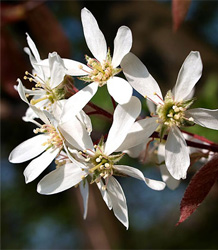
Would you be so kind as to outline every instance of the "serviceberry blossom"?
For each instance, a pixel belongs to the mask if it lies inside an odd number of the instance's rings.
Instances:
[[[116,76],[122,69],[118,67],[123,57],[130,51],[132,44],[132,34],[130,29],[125,26],[121,26],[118,30],[114,42],[114,47],[113,58],[110,54],[110,50],[107,47],[105,38],[99,27],[95,18],[89,10],[84,7],[81,12],[81,16],[84,34],[87,45],[94,57],[94,59],[86,55],[87,66],[74,60],[64,59],[64,62],[69,74],[73,76],[80,76],[79,79],[89,83],[91,83],[69,99],[65,108],[65,115],[73,108],[75,113],[83,108],[95,94],[98,88],[107,85],[108,92],[113,97],[115,101],[121,104],[127,103],[130,99],[132,95],[132,88],[128,82],[122,78]]]
[[[156,112],[157,113],[152,115],[157,119],[150,124],[154,132],[157,128],[160,134],[160,137],[163,138],[164,134],[168,133],[165,148],[165,162],[168,170],[173,177],[178,180],[181,178],[186,178],[186,173],[190,163],[189,151],[185,139],[180,130],[181,127],[190,126],[197,124],[212,129],[218,129],[218,110],[211,110],[199,108],[187,110],[193,102],[193,99],[188,99],[189,96],[202,73],[202,63],[199,52],[192,51],[185,60],[179,72],[176,84],[172,92],[169,90],[164,99],[157,83],[149,73],[147,69],[144,65],[134,54],[130,53],[125,56],[122,61],[121,64],[124,73],[130,84],[143,96],[157,105]]]
[[[83,194],[85,208],[84,217],[86,216],[87,210],[88,188],[88,182],[97,184],[101,192],[103,198],[109,209],[113,209],[115,215],[122,224],[128,228],[128,214],[125,196],[121,187],[117,180],[113,177],[114,175],[123,176],[130,176],[143,181],[151,188],[155,190],[161,190],[165,188],[165,183],[144,177],[143,173],[139,170],[129,166],[116,164],[123,157],[124,153],[114,153],[120,146],[123,142],[129,130],[140,113],[141,107],[140,101],[136,97],[132,97],[127,104],[119,105],[115,108],[113,123],[109,132],[105,144],[103,136],[98,144],[94,145],[89,134],[87,132],[80,124],[72,129],[72,122],[67,122],[60,125],[60,130],[69,145],[70,145],[67,151],[71,162],[62,166],[61,166],[44,177],[38,184],[37,191],[42,194],[54,194],[65,190],[79,184]],[[76,148],[80,152],[75,152]],[[128,145],[126,144],[126,149],[128,149]]]
[[[39,108],[49,110],[47,111],[52,112],[56,105],[56,102],[60,100],[65,99],[71,90],[72,88],[72,84],[69,78],[65,78],[68,73],[63,60],[56,52],[50,53],[49,52],[48,59],[43,60],[48,63],[44,66],[41,59],[39,53],[35,44],[27,33],[27,42],[29,46],[23,49],[29,56],[30,61],[33,68],[32,73],[29,73],[27,70],[25,73],[24,80],[28,80],[35,85],[31,88],[33,89],[28,89],[24,88],[25,93],[27,97],[31,96],[32,97],[30,101],[31,105],[34,105]],[[31,109],[26,112],[30,113]],[[28,115],[27,117],[25,117],[28,121]]]
[[[34,129],[35,136],[25,141],[19,145],[10,153],[9,157],[9,161],[13,163],[19,163],[27,161],[33,159],[24,170],[24,174],[26,183],[28,183],[32,181],[40,175],[50,164],[60,153],[63,148],[63,143],[64,139],[59,132],[56,120],[46,111],[43,111],[36,108],[35,111],[37,111],[37,116],[42,120],[43,124],[36,122],[34,123],[39,125],[36,129]]]

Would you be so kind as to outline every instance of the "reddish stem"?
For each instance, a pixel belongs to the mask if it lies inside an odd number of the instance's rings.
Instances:
[[[181,132],[189,135],[193,137],[194,138],[199,140],[210,144],[214,144],[215,143],[202,136],[196,134],[190,133],[192,132],[183,131]]]
[[[107,111],[94,104],[90,102],[88,104],[86,104],[96,110],[96,114],[99,114],[100,116],[100,114],[106,117],[111,120],[113,119],[113,115]]]
[[[218,144],[212,142],[211,144],[210,142],[210,145],[200,143],[191,141],[190,140],[186,140],[187,145],[191,147],[199,148],[208,150],[214,152],[218,152]],[[159,135],[159,133],[158,132],[154,132],[150,137],[155,138],[160,138]],[[165,140],[167,139],[167,135],[165,135],[163,139]]]

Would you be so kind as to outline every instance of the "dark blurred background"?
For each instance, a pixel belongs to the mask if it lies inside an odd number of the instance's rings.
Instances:
[[[79,191],[76,187],[54,196],[45,196],[37,194],[36,189],[38,181],[51,170],[52,166],[47,169],[43,174],[30,184],[26,185],[22,173],[27,163],[21,164],[10,164],[7,159],[11,150],[20,143],[32,136],[33,125],[23,122],[21,118],[24,114],[27,107],[19,98],[14,86],[18,77],[22,79],[26,70],[31,71],[31,67],[28,56],[24,53],[23,48],[27,46],[25,32],[29,34],[36,44],[42,59],[46,58],[49,52],[57,51],[61,57],[70,58],[84,62],[84,54],[91,55],[85,43],[80,18],[80,12],[83,7],[88,8],[93,14],[106,38],[108,46],[113,50],[113,40],[119,27],[123,25],[129,26],[133,34],[133,45],[132,50],[143,62],[161,87],[163,93],[174,86],[180,68],[184,60],[191,50],[196,50],[200,51],[204,67],[203,74],[196,87],[195,95],[198,99],[193,106],[215,109],[218,105],[218,1],[189,1],[188,10],[185,20],[175,32],[175,13],[172,21],[172,1],[1,1],[1,8],[1,230],[1,249],[218,249],[217,230],[218,184],[213,187],[205,201],[189,219],[177,227],[175,225],[179,218],[179,205],[189,181],[196,170],[200,168],[201,164],[197,164],[190,168],[187,180],[183,181],[174,192],[167,188],[161,192],[151,190],[139,181],[128,178],[119,179],[126,195],[129,212],[130,227],[128,232],[107,208],[95,186],[91,184],[88,216],[85,222],[82,217],[83,209]],[[127,157],[126,164],[140,168],[147,177],[161,179],[158,168],[151,164],[143,164]],[[107,109],[112,109],[105,88],[101,88],[93,102]],[[218,142],[217,132],[196,126],[188,130],[201,135],[213,141]],[[108,130],[110,123],[104,124],[102,117],[92,117],[95,136]],[[146,115],[146,106],[143,100],[144,111]]]

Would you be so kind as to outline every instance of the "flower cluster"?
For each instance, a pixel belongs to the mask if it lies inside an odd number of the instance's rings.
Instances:
[[[114,42],[114,51],[112,56],[97,22],[91,12],[85,8],[80,11],[85,39],[93,57],[85,56],[87,65],[77,61],[62,58],[55,52],[49,54],[47,59],[42,60],[34,43],[27,33],[27,41],[29,48],[24,49],[28,55],[33,68],[32,73],[25,72],[24,79],[33,83],[33,89],[26,89],[19,78],[16,88],[22,100],[29,106],[23,120],[36,124],[35,136],[17,146],[10,154],[9,161],[13,163],[19,163],[31,160],[24,172],[26,183],[33,181],[55,160],[56,168],[44,177],[38,184],[37,189],[39,193],[48,195],[57,193],[79,185],[84,203],[84,218],[86,218],[88,207],[89,184],[96,184],[101,193],[102,197],[109,209],[113,209],[114,214],[123,225],[128,229],[128,211],[124,193],[118,181],[114,176],[134,177],[142,181],[149,187],[155,190],[163,190],[166,184],[171,190],[178,186],[180,179],[186,178],[187,170],[190,164],[190,155],[191,151],[186,142],[187,137],[181,129],[196,124],[213,129],[218,129],[218,110],[197,109],[189,109],[194,100],[192,96],[194,87],[201,76],[202,70],[202,64],[199,52],[192,51],[187,57],[180,70],[175,87],[163,98],[159,86],[142,62],[130,51],[132,44],[132,33],[128,27],[122,26],[118,29]],[[91,118],[82,110],[90,101],[100,87],[107,85],[108,92],[116,105],[114,112],[112,125],[107,135],[102,135],[97,142],[93,142]],[[127,154],[131,157],[138,157],[142,151],[147,151],[151,143],[150,137],[157,138],[152,146],[156,148],[163,181],[148,179],[139,169],[125,165],[120,165],[119,161]],[[141,108],[141,101],[133,95],[133,89],[139,92],[147,101],[151,116],[144,119],[140,118]],[[87,84],[82,90],[77,90],[72,79],[76,77]],[[122,70],[127,80],[117,76]],[[101,110],[106,117],[108,112],[99,107],[95,111]]]

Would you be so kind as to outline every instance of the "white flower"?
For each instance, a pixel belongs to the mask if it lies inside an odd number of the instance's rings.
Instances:
[[[45,66],[41,59],[35,44],[27,33],[27,41],[30,48],[24,48],[25,52],[29,55],[30,61],[33,67],[33,71],[32,74],[26,71],[25,74],[24,79],[27,80],[35,84],[31,90],[25,88],[25,93],[27,97],[30,96],[34,96],[30,101],[32,105],[35,105],[41,109],[45,109],[50,110],[50,106],[55,103],[55,102],[64,98],[66,94],[66,84],[64,80],[67,71],[63,61],[60,57],[56,52],[50,53],[49,52],[48,59],[44,60],[44,62],[47,61]]]
[[[63,123],[60,127],[60,131],[70,145],[74,148],[80,150],[80,156],[73,150],[69,150],[72,153],[68,155],[72,162],[57,169],[46,176],[39,182],[37,190],[39,193],[46,194],[54,194],[65,190],[80,183],[80,187],[82,191],[84,199],[85,209],[84,218],[87,212],[87,207],[88,187],[87,182],[90,177],[92,183],[97,183],[103,198],[109,209],[113,209],[115,215],[128,229],[128,214],[125,196],[120,185],[113,175],[119,175],[130,176],[142,180],[151,188],[157,190],[161,190],[166,186],[163,182],[152,180],[144,177],[141,171],[133,167],[116,164],[122,158],[123,154],[114,154],[123,142],[127,134],[140,112],[141,108],[140,100],[133,96],[128,104],[118,105],[114,113],[114,120],[108,135],[106,143],[101,139],[98,145],[94,145],[86,130],[79,125],[73,129],[71,122]],[[128,145],[126,145],[126,149],[128,149]],[[77,154],[75,158],[72,157]]]
[[[58,155],[63,147],[63,139],[57,128],[57,125],[55,119],[52,119],[51,115],[48,112],[39,110],[39,109],[35,108],[35,112],[37,112],[38,117],[45,123],[42,125],[38,123],[39,127],[34,130],[34,134],[42,133],[37,135],[32,138],[25,141],[19,145],[10,153],[9,157],[9,161],[13,163],[19,163],[27,161],[33,159],[28,165],[24,171],[25,180],[27,184],[32,181],[39,176]]]
[[[185,60],[179,72],[176,84],[172,92],[168,92],[164,100],[163,99],[160,89],[157,83],[149,73],[147,69],[137,57],[131,53],[127,54],[123,59],[121,63],[124,73],[131,85],[142,95],[157,105],[156,114],[159,116],[153,122],[153,131],[157,129],[157,124],[159,125],[158,129],[161,137],[168,131],[168,135],[165,147],[165,161],[169,172],[175,179],[186,178],[186,173],[190,164],[189,151],[185,140],[179,128],[183,126],[193,125],[195,123],[208,128],[214,129],[218,129],[218,110],[199,109],[201,108],[187,110],[194,100],[189,99],[195,85],[201,76],[202,72],[202,63],[199,52],[192,51]]]
[[[98,88],[106,84],[109,94],[113,97],[115,101],[121,104],[127,103],[130,99],[132,95],[132,88],[127,81],[114,75],[118,74],[122,70],[118,67],[123,57],[130,51],[132,44],[132,34],[130,29],[125,26],[121,26],[118,31],[114,41],[114,50],[113,57],[111,58],[109,49],[107,52],[107,46],[104,35],[99,28],[97,21],[89,10],[84,7],[81,12],[81,16],[85,39],[88,46],[94,58],[86,56],[87,66],[79,62],[67,59],[64,59],[64,64],[68,70],[68,74],[74,76],[82,76],[80,79],[91,83],[69,99],[66,106],[66,111],[71,109],[72,105],[75,113],[83,108],[93,96],[96,92]],[[75,102],[77,107],[75,109]]]
[[[26,112],[25,117],[24,115],[23,120],[27,122],[31,122],[39,126],[39,123],[34,119],[39,118],[38,113],[39,113],[41,117],[42,112],[39,112],[40,107],[30,104],[26,96],[26,90],[22,83],[20,79],[18,79],[18,84],[16,87],[17,90],[21,99],[29,105],[29,107]],[[61,117],[64,111],[63,112],[63,108],[66,102],[65,98],[64,100],[60,100],[55,102],[53,105],[52,110],[52,114],[57,121],[59,122],[61,121]],[[90,134],[92,130],[92,126],[91,121],[88,115],[82,110],[74,117],[76,117],[86,128],[86,129],[88,132]],[[74,116],[71,116],[67,119],[73,120],[71,119],[76,120],[73,118]]]

